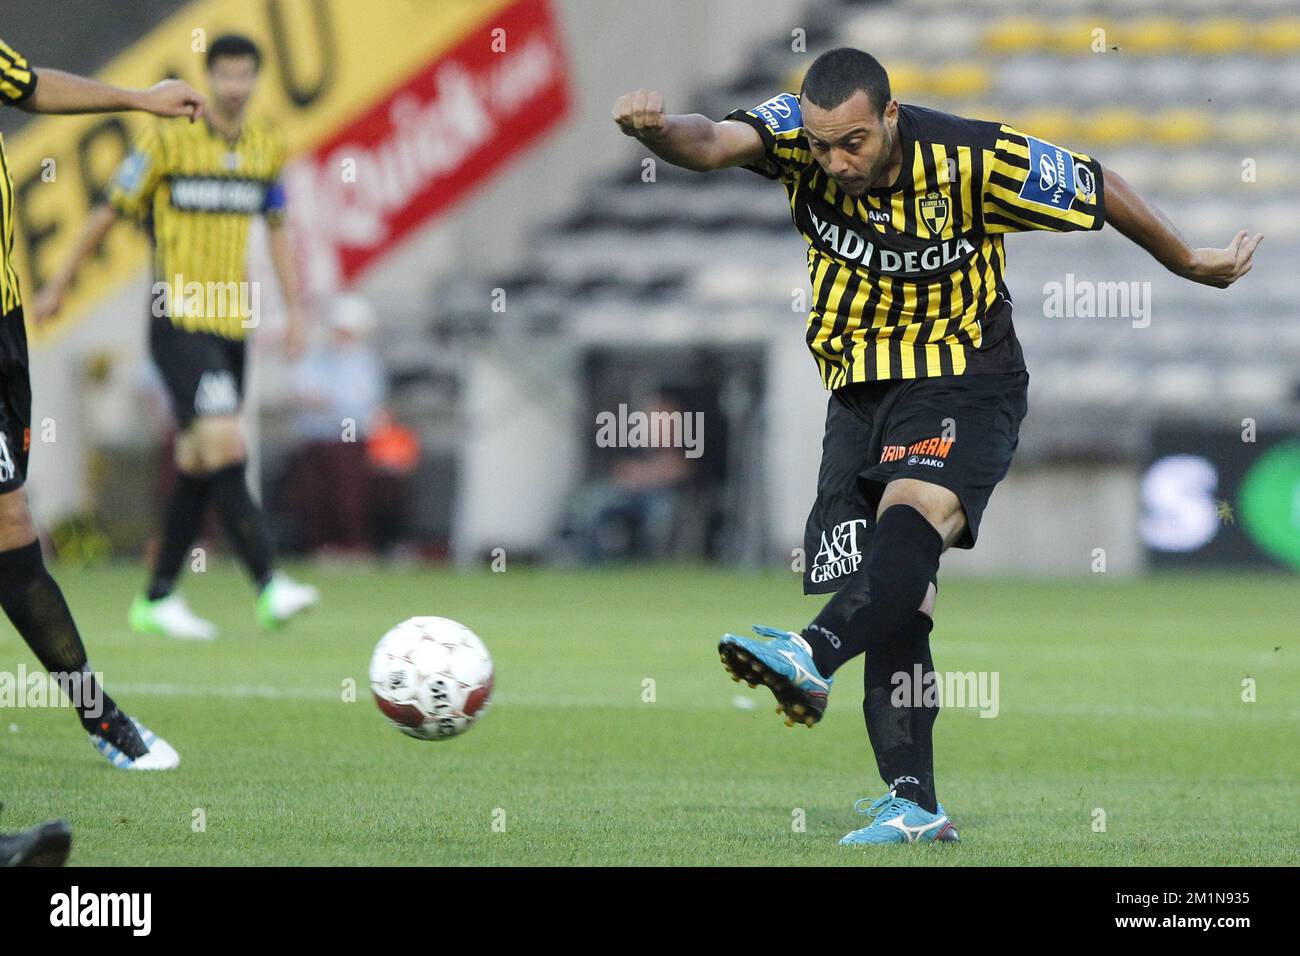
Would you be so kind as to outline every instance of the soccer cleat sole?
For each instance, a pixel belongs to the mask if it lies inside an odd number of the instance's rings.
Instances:
[[[796,723],[811,727],[821,719],[825,708],[818,709],[806,695],[784,676],[774,671],[742,648],[724,641],[719,646],[720,661],[734,681],[745,681],[751,689],[763,684],[771,690],[777,702],[776,713],[785,717],[786,726],[794,727]]]

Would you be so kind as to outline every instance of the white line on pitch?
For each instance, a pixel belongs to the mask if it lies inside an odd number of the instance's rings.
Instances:
[[[1058,703],[1047,705],[1003,705],[1002,712],[1012,716],[1034,715],[1071,717],[1172,719],[1177,720],[1219,720],[1223,719],[1300,720],[1300,709],[1272,713],[1256,711],[1253,705],[1222,707],[1186,705],[1082,703]],[[338,701],[342,698],[341,689],[317,687],[282,687],[247,685],[216,686],[210,685],[193,686],[167,683],[117,683],[112,686],[113,694],[171,697]],[[614,707],[631,709],[663,706],[673,710],[733,710],[737,705],[720,695],[716,701],[680,703],[643,703],[636,692],[627,696],[579,697],[571,695],[517,694],[494,694],[493,702],[500,705],[534,707]],[[976,708],[947,708],[950,713],[970,712],[970,716],[977,716]],[[364,697],[365,689],[363,684],[358,690]]]

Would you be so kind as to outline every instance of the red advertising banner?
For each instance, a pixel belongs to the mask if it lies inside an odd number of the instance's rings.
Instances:
[[[463,39],[425,66],[313,151],[294,160],[285,176],[294,219],[305,245],[309,285],[317,290],[347,287],[412,231],[447,211],[567,116],[570,107],[565,55],[549,0],[519,0],[474,27]]]

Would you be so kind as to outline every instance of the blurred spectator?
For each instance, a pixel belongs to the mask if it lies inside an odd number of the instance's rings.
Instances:
[[[408,504],[410,481],[418,466],[420,457],[420,442],[415,432],[397,422],[386,409],[379,409],[366,446],[366,456],[369,468],[369,482],[374,546],[380,554],[386,555],[392,552],[406,534],[408,527]]]
[[[289,469],[288,501],[303,525],[308,551],[327,549],[347,554],[368,551],[370,491],[366,449],[369,436],[382,409],[386,386],[384,369],[368,339],[374,325],[374,310],[364,298],[346,293],[335,298],[327,319],[327,337],[309,350],[297,366],[294,399],[298,409],[294,428],[302,444]]]
[[[694,476],[694,461],[685,457],[665,419],[660,419],[660,433],[651,440],[660,447],[619,448],[606,475],[577,489],[570,502],[565,532],[577,546],[583,560],[592,564],[616,558],[649,558],[668,556],[685,491]],[[654,422],[655,413],[682,412],[678,405],[665,395],[656,395],[646,410]]]

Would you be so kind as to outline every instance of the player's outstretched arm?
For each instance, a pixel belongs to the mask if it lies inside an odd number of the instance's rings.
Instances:
[[[1145,249],[1171,272],[1195,282],[1224,289],[1251,270],[1254,251],[1263,238],[1263,234],[1250,235],[1246,230],[1240,231],[1226,248],[1191,248],[1163,213],[1138,194],[1126,180],[1108,168],[1103,167],[1106,221],[1122,234]]]
[[[758,132],[746,124],[733,121],[715,122],[700,114],[676,115],[664,113],[662,95],[654,91],[639,90],[619,96],[613,108],[613,119],[623,133],[638,139],[659,157],[675,165],[696,171],[707,171],[762,162],[764,158],[764,147]]]
[[[39,80],[32,95],[17,105],[28,112],[55,114],[91,113],[138,110],[162,117],[188,117],[192,122],[202,115],[205,99],[187,83],[178,79],[164,80],[147,89],[124,89],[55,69],[41,68],[35,71]]]

